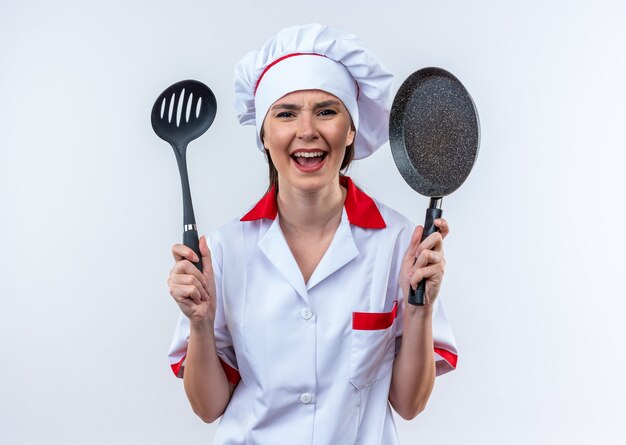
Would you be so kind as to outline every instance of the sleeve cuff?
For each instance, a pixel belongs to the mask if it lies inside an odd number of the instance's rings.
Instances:
[[[435,347],[434,352],[443,360],[438,360],[436,356],[436,374],[441,375],[456,369],[458,358],[457,354],[442,348]]]
[[[237,369],[229,365],[220,357],[220,363],[226,375],[228,382],[234,386],[238,384],[241,379],[240,375]],[[171,368],[175,376],[179,378],[183,378],[184,370],[184,362],[186,358],[186,354],[179,362],[171,364]]]
[[[225,362],[225,361],[220,358],[220,362],[223,368],[229,383],[234,386],[238,386],[237,385],[241,379],[239,371],[233,367],[232,367]]]

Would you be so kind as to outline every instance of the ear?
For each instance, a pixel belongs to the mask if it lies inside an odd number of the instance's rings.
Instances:
[[[266,121],[264,121],[261,127],[261,129],[259,133],[259,138],[262,144],[263,143],[264,145],[265,130],[264,126],[265,122]]]
[[[346,147],[350,145],[354,142],[355,134],[356,133],[354,128],[352,125],[347,135],[346,142]]]

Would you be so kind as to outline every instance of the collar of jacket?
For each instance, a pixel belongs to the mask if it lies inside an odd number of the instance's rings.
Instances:
[[[347,188],[347,194],[344,205],[348,219],[350,224],[369,229],[379,229],[387,227],[384,220],[373,199],[361,190],[355,186],[350,177],[344,176],[340,176],[339,180],[341,185]],[[250,211],[240,219],[243,221],[252,221],[265,218],[274,220],[278,212],[274,187],[272,187]]]

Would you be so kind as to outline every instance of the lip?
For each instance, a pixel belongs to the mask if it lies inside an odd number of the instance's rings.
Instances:
[[[291,161],[296,168],[301,171],[307,173],[315,172],[323,167],[327,158],[328,152],[324,150],[318,149],[296,149],[291,153],[290,157]],[[299,164],[293,159],[293,155],[300,152],[324,152],[325,154],[324,158],[319,164],[312,166],[303,166]]]
[[[329,153],[325,150],[316,148],[308,149],[301,148],[293,151],[290,155],[291,156],[295,155],[293,154],[304,152],[302,153],[321,152],[327,154]]]

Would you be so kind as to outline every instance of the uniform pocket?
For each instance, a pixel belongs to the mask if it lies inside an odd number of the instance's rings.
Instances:
[[[397,301],[390,312],[375,313],[371,312],[353,312],[352,329],[351,367],[350,382],[359,390],[366,387],[387,374],[391,370],[395,354],[395,334],[394,323],[397,313]]]

